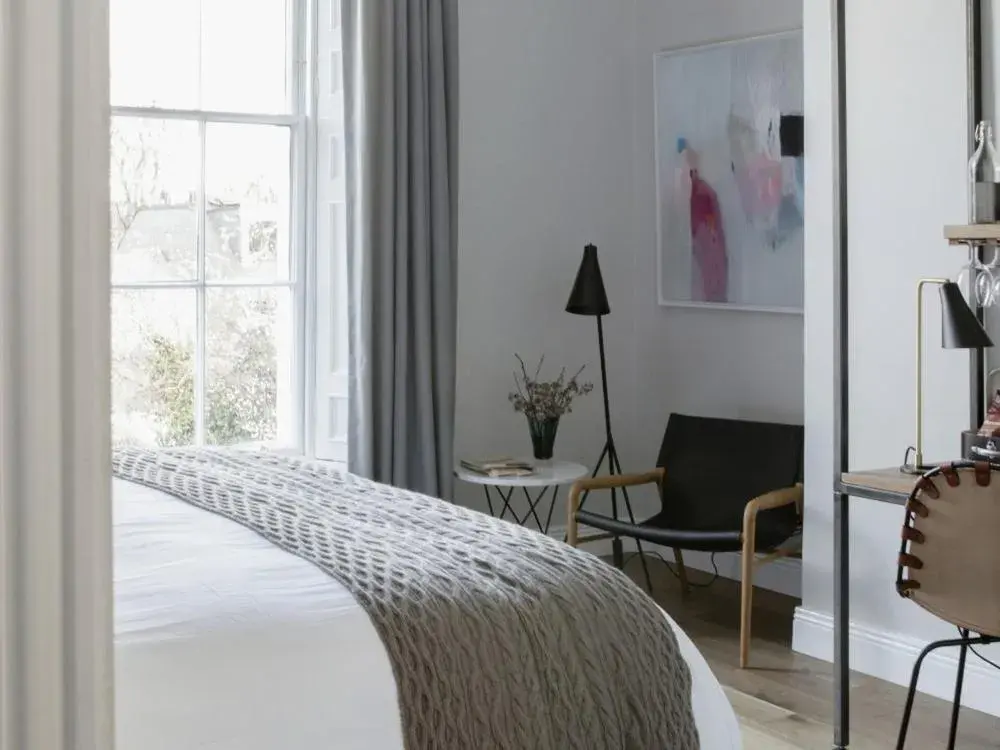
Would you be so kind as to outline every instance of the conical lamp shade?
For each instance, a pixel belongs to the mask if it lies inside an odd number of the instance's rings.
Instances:
[[[992,347],[993,343],[989,336],[966,302],[959,287],[953,282],[947,282],[940,287],[940,295],[942,310],[942,347],[952,349],[972,349]]]
[[[578,315],[600,316],[610,314],[610,308],[598,260],[596,246],[590,244],[585,247],[583,256],[569,300],[566,306],[566,311]]]

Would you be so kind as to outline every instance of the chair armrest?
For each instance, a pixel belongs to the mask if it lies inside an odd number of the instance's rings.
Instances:
[[[664,468],[659,468],[642,474],[614,475],[587,478],[579,480],[572,485],[568,496],[567,541],[571,546],[576,546],[577,540],[577,528],[576,513],[579,507],[581,494],[595,490],[618,488],[648,484],[662,485],[664,474]]]
[[[756,517],[760,511],[772,509],[794,504],[798,510],[802,507],[803,499],[803,484],[796,484],[795,486],[776,490],[757,497],[747,503],[744,510],[743,525],[743,540],[755,539]]]
[[[639,474],[611,475],[587,478],[576,481],[572,486],[570,492],[570,512],[573,513],[578,507],[578,499],[581,493],[597,490],[627,487],[648,484],[661,484],[664,476],[664,468],[658,468],[651,471]]]

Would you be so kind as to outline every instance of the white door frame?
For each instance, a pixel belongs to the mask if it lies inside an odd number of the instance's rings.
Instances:
[[[108,181],[108,0],[0,0],[0,750],[107,750],[113,747],[112,573],[111,552],[109,387],[110,383]]]

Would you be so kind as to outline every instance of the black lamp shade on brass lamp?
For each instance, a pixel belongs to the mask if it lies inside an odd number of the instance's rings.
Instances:
[[[922,434],[923,398],[922,388],[923,380],[923,335],[922,294],[926,285],[938,285],[941,307],[942,349],[976,349],[993,347],[992,341],[975,314],[966,301],[958,284],[946,279],[923,279],[918,283],[917,300],[916,398],[916,444],[907,449],[902,470],[907,473],[918,474],[934,467],[924,463]]]
[[[939,290],[942,309],[942,347],[949,349],[969,349],[988,348],[993,346],[993,342],[967,303],[958,285],[952,281],[940,286]]]
[[[594,316],[606,315],[610,313],[610,308],[597,255],[597,247],[592,244],[588,244],[585,249],[569,299],[565,309],[572,314]]]

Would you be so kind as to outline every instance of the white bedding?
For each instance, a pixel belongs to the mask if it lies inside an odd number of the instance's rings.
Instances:
[[[388,658],[368,617],[344,587],[306,561],[281,551],[251,531],[154,490],[114,480],[116,717],[118,750],[402,750],[395,682]],[[704,750],[735,750],[741,747],[736,719],[720,686],[691,640],[668,617],[693,675],[693,706]]]

